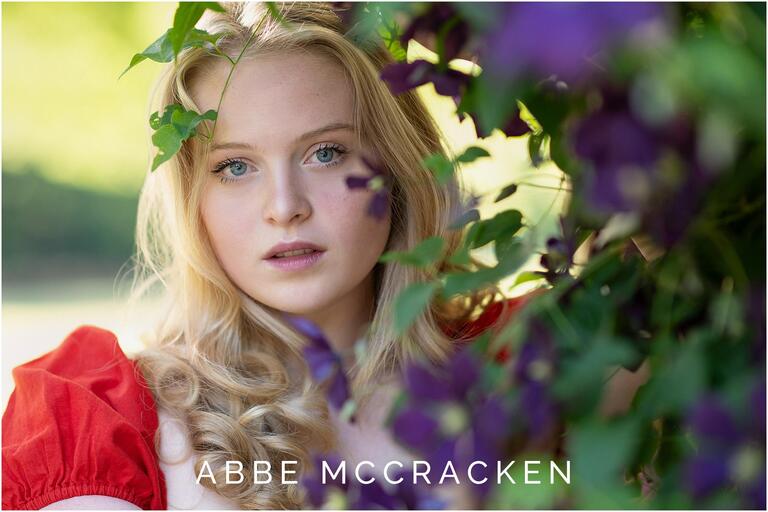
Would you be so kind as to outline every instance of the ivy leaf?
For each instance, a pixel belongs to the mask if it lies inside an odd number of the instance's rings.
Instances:
[[[152,167],[152,172],[164,162],[170,159],[173,155],[179,151],[183,142],[181,136],[172,124],[167,124],[160,127],[152,136],[153,144],[158,148],[158,152],[153,160]]]
[[[456,158],[456,162],[463,163],[470,163],[474,161],[479,158],[486,157],[490,157],[490,153],[486,150],[480,147],[476,146],[470,146],[459,156]]]
[[[403,334],[428,305],[439,286],[438,282],[430,282],[426,283],[415,283],[410,285],[398,295],[394,305],[394,313],[395,327],[398,333]]]
[[[436,236],[425,239],[410,252],[396,252],[392,251],[384,254],[379,258],[379,262],[397,262],[422,268],[436,261],[442,253],[444,242],[442,237]]]
[[[478,231],[479,225],[476,223],[471,226],[466,235],[462,246],[449,257],[448,262],[457,265],[468,265],[471,263],[470,256],[470,251]]]
[[[173,26],[167,34],[174,56],[178,55],[187,39],[188,34],[192,31],[206,9],[210,9],[217,12],[225,12],[224,8],[216,2],[180,2],[175,13]]]
[[[453,174],[454,170],[454,164],[439,153],[435,153],[428,156],[423,163],[435,176],[438,182],[441,184],[447,183]]]
[[[544,279],[545,277],[544,273],[539,273],[530,271],[526,271],[519,274],[514,283],[513,286],[514,287],[524,283]]]
[[[160,165],[169,159],[180,150],[183,142],[196,134],[196,128],[204,120],[216,120],[217,114],[215,110],[209,110],[202,114],[192,111],[188,111],[180,104],[171,104],[166,107],[162,115],[156,112],[151,115],[149,121],[150,125],[155,131],[152,137],[153,144],[158,148],[158,152],[153,161],[151,170],[154,171]]]
[[[120,78],[134,66],[147,59],[160,63],[167,63],[173,61],[175,55],[169,35],[173,29],[170,29],[142,52],[134,55],[128,67],[121,73]],[[193,47],[214,47],[218,41],[225,34],[211,34],[203,30],[194,29],[187,33],[181,49],[185,49]]]
[[[457,294],[461,294],[476,290],[489,284],[494,283],[504,277],[502,269],[497,266],[492,268],[482,269],[472,272],[465,272],[449,273],[445,275],[446,279],[442,294],[445,299]]]
[[[493,218],[479,222],[478,232],[473,244],[473,248],[479,248],[494,240],[500,240],[508,238],[517,233],[522,226],[522,214],[516,210],[507,210],[497,214]]]
[[[506,198],[512,195],[516,192],[518,188],[517,184],[512,183],[504,187],[496,198],[495,197],[494,203],[497,203]]]

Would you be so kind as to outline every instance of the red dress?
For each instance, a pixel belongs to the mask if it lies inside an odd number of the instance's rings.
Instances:
[[[167,509],[165,478],[160,468],[154,442],[158,419],[154,399],[135,363],[124,355],[113,332],[86,324],[76,329],[55,350],[13,369],[15,386],[2,420],[2,509],[38,509],[57,501],[84,495],[104,495],[128,501],[143,509]],[[502,308],[499,303],[492,305],[474,322],[450,330],[464,338],[475,336],[497,322]],[[518,308],[525,299],[507,299],[510,312]]]

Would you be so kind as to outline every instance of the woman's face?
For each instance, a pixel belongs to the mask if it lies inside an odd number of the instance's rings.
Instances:
[[[363,300],[373,292],[372,270],[386,245],[390,229],[390,212],[383,220],[370,217],[365,213],[373,191],[347,188],[344,177],[351,174],[369,176],[370,172],[363,164],[353,131],[352,92],[342,68],[329,58],[312,54],[282,53],[240,61],[226,91],[220,108],[202,196],[201,215],[217,258],[230,279],[255,301],[288,313],[305,315],[318,314],[344,300]],[[325,249],[312,265],[288,270],[286,263],[264,258],[274,245],[298,240],[311,243]],[[216,109],[230,65],[223,61],[193,87],[192,94],[201,111]]]

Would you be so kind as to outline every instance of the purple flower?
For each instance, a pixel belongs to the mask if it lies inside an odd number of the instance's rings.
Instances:
[[[363,162],[367,168],[371,171],[372,175],[368,176],[349,175],[345,178],[348,189],[364,189],[374,191],[374,194],[369,204],[367,212],[369,215],[380,220],[385,217],[389,208],[390,201],[391,178],[387,173],[365,157],[362,157]]]
[[[696,135],[692,123],[683,113],[663,125],[650,127],[630,107],[626,93],[608,86],[602,90],[602,105],[599,110],[586,116],[576,124],[571,135],[574,152],[583,161],[588,164],[574,182],[575,196],[585,202],[583,206],[588,212],[604,215],[620,212],[634,212],[639,214],[642,230],[663,246],[670,247],[681,239],[700,208],[702,200],[715,176],[707,172],[698,159],[695,148]],[[666,165],[662,166],[662,154]]]
[[[480,383],[480,363],[468,347],[456,352],[443,367],[437,368],[413,363],[407,367],[404,375],[408,402],[396,415],[392,427],[395,438],[405,446],[423,455],[433,468],[442,468],[450,460],[457,472],[465,471],[474,460],[482,460],[491,467],[502,449],[509,430],[508,426],[511,420],[508,408],[501,398],[487,393]],[[473,486],[473,490],[481,497],[486,495],[491,486],[484,484]]]
[[[348,478],[347,483],[342,483],[340,478],[336,479],[327,478],[323,485],[321,473],[323,460],[327,462],[329,466],[334,469],[340,466],[342,459],[339,455],[334,453],[325,455],[313,454],[313,466],[301,476],[300,484],[305,491],[307,500],[313,509],[320,509],[327,505],[329,498],[329,491],[334,490],[341,493],[345,496],[346,509],[361,510],[383,509],[392,510],[410,510],[441,509],[445,507],[445,503],[430,494],[423,483],[412,484],[413,479],[411,470],[402,469],[391,474],[392,481],[398,481],[402,478],[401,484],[384,487],[379,482],[378,477],[374,482],[363,484],[352,478]],[[361,479],[366,480],[372,475],[362,472]]]
[[[687,488],[698,502],[719,489],[736,485],[742,500],[742,504],[747,508],[766,509],[765,410],[765,378],[759,380],[751,392],[747,406],[749,410],[749,418],[738,418],[716,397],[711,396],[702,398],[695,407],[689,417],[689,424],[697,442],[697,452],[685,464],[683,478]]]
[[[554,377],[557,363],[557,355],[554,343],[548,331],[540,321],[534,320],[530,325],[530,332],[527,341],[523,344],[515,361],[513,369],[513,374],[520,390],[520,397],[518,414],[525,419],[530,441],[534,445],[547,442],[558,428],[559,408],[551,393],[549,386]]]
[[[484,61],[490,74],[501,79],[515,80],[527,77],[536,81],[555,75],[561,80],[576,81],[587,78],[597,67],[593,60],[610,47],[625,40],[638,28],[661,17],[662,6],[652,3],[526,3],[510,3],[501,15],[500,23],[488,38]]]
[[[340,357],[332,349],[325,336],[317,325],[304,317],[286,315],[286,319],[294,328],[305,336],[309,342],[303,349],[304,356],[314,380],[321,385],[327,384],[327,395],[329,402],[339,411],[349,398],[349,388]]]
[[[442,58],[446,62],[457,57],[469,38],[469,26],[459,15],[451,3],[437,2],[428,4],[427,10],[422,14],[414,18],[401,36],[401,43],[406,49],[409,39],[416,39],[425,45],[428,39],[436,38],[441,31],[447,28],[443,43],[443,53]]]
[[[560,276],[567,275],[573,263],[573,256],[576,250],[576,241],[572,230],[567,230],[565,219],[561,215],[560,220],[561,229],[563,233],[562,237],[551,237],[547,240],[546,245],[547,252],[541,256],[540,263],[546,270],[543,274],[550,283],[554,283]]]
[[[661,137],[633,115],[626,104],[611,103],[600,110],[582,119],[574,131],[573,138],[575,154],[592,165],[583,182],[583,197],[593,209],[604,212],[632,211],[644,208],[648,204],[655,179],[654,173],[656,163],[661,155],[662,143]]]
[[[456,98],[460,96],[463,89],[467,84],[470,76],[449,68],[442,69],[436,65],[424,60],[417,60],[410,63],[394,63],[387,66],[380,72],[380,78],[388,84],[393,95],[397,95],[424,84],[432,82],[437,92],[442,95]]]

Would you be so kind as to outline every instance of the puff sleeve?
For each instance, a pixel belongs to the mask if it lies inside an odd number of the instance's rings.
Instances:
[[[55,350],[13,369],[15,385],[2,419],[2,509],[38,509],[56,501],[83,495],[104,495],[128,501],[144,509],[166,509],[165,481],[156,456],[154,437],[158,427],[157,413],[153,398],[135,364],[125,356],[112,332],[93,326],[81,326],[72,332]]]

